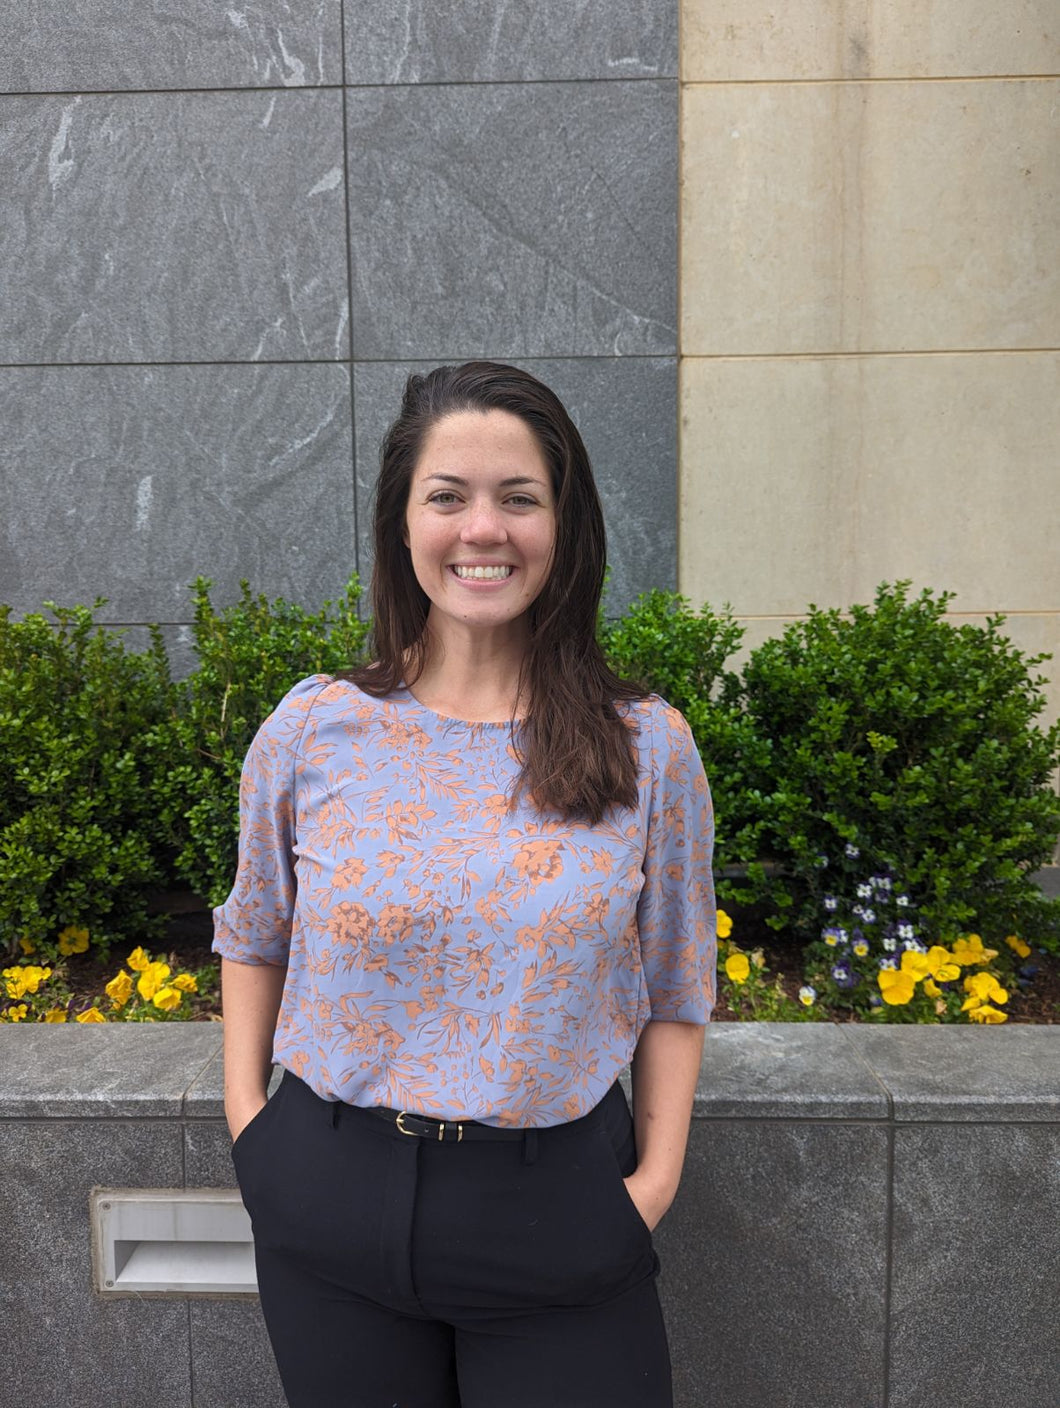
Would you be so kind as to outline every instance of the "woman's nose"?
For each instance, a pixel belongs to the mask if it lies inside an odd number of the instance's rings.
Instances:
[[[461,532],[461,540],[467,542],[502,542],[506,540],[507,534],[499,508],[490,502],[475,500],[469,507]]]

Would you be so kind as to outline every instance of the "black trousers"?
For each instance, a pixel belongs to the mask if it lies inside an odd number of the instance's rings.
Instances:
[[[670,1364],[655,1282],[658,1267],[650,1233],[621,1181],[636,1166],[632,1124],[623,1092],[617,1084],[589,1116],[505,1141],[451,1143],[407,1135],[371,1111],[323,1101],[289,1072],[266,1107],[241,1134],[232,1150],[240,1187],[253,1223],[261,1304],[290,1408],[671,1408]]]

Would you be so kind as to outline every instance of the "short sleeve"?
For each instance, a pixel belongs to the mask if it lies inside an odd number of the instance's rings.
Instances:
[[[259,729],[244,760],[240,786],[240,824],[238,869],[233,887],[224,904],[214,910],[214,952],[243,964],[287,964],[296,892],[294,865],[295,821],[295,785],[301,740],[312,705],[319,691],[330,682],[327,676],[312,676],[293,687]]]
[[[652,1018],[703,1025],[709,1021],[715,1002],[716,966],[716,909],[712,870],[714,827],[712,803],[704,769],[689,728],[680,712],[652,699],[647,763],[652,771],[643,885],[637,913],[642,965],[645,974]]]

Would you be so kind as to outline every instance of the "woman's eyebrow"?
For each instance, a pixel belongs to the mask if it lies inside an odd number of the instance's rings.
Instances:
[[[542,485],[545,481],[531,476],[515,476],[501,480],[498,487],[504,488],[520,485]],[[462,477],[438,472],[426,475],[425,480],[435,480],[463,487],[467,486],[468,481]]]

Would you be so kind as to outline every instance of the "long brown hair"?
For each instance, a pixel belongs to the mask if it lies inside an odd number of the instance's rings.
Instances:
[[[644,698],[644,691],[618,678],[606,664],[596,639],[596,624],[606,565],[605,531],[602,511],[583,440],[556,394],[529,373],[507,365],[476,360],[408,377],[401,412],[384,439],[375,500],[372,663],[342,674],[367,692],[380,697],[416,682],[426,662],[429,600],[416,579],[404,534],[410,486],[426,435],[437,422],[458,412],[503,410],[519,417],[531,429],[549,467],[555,504],[556,533],[551,570],[544,586],[528,610],[529,642],[520,677],[518,697],[527,703],[517,742],[523,765],[519,783],[541,808],[597,823],[611,805],[634,806],[637,795],[636,763],[628,727],[615,707],[616,701]]]

